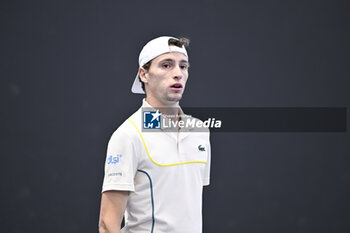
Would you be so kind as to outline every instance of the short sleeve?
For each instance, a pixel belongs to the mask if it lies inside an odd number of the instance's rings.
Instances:
[[[102,188],[102,192],[113,190],[130,191],[134,191],[134,178],[137,168],[137,158],[135,148],[131,139],[127,134],[117,130],[111,137],[108,145],[106,158],[105,165],[105,172],[103,184]]]
[[[208,142],[207,147],[207,162],[205,167],[204,174],[203,186],[206,186],[210,184],[210,174],[211,158],[211,151],[210,142]]]

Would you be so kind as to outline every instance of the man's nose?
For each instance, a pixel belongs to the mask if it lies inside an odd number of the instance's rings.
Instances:
[[[179,80],[183,78],[183,74],[182,70],[180,66],[175,66],[174,70],[173,71],[173,75],[174,79],[178,79]]]

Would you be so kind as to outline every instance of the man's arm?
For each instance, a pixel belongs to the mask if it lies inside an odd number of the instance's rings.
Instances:
[[[99,233],[120,233],[121,224],[126,206],[128,198],[129,192],[127,191],[107,191],[102,193],[101,204],[100,214],[99,227]]]

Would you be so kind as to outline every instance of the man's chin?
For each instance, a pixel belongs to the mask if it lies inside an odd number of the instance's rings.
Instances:
[[[175,95],[167,96],[167,101],[172,102],[179,102],[181,100],[182,96],[182,94],[177,94]]]

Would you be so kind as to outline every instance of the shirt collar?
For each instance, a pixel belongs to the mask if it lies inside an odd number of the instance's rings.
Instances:
[[[146,108],[151,110],[152,111],[157,111],[156,109],[147,102],[145,98],[143,98],[142,103],[142,108]],[[183,120],[190,120],[194,118],[190,115],[186,115],[183,111],[181,107],[179,105],[179,115],[183,117],[182,121]],[[180,129],[179,133],[180,132],[185,132],[193,129],[193,127],[185,129]],[[164,115],[162,115],[162,117],[167,117]],[[163,129],[160,130],[164,131]]]

